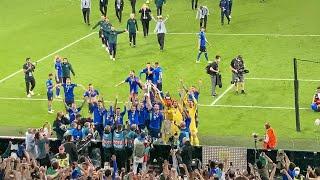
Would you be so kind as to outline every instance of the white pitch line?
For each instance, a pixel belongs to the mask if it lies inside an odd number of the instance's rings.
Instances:
[[[92,34],[96,34],[98,32],[93,32],[89,34],[80,38],[77,40],[59,49],[36,61],[36,62],[40,62],[53,55],[71,46],[88,37],[92,35]],[[19,70],[11,74],[0,80],[0,84],[14,76],[19,73],[22,72],[22,69]]]
[[[256,106],[240,105],[200,105],[198,106],[209,107],[220,107],[237,108],[245,108],[262,109],[279,109],[292,110],[296,109],[294,107],[290,107],[276,106]],[[298,108],[302,110],[310,109],[311,108]]]
[[[252,77],[254,78],[246,78],[244,79],[251,80],[261,80],[276,81],[294,81],[294,79],[284,78],[256,78]],[[311,82],[320,82],[320,80],[312,79],[298,79],[298,81]]]
[[[234,87],[233,83],[232,85],[229,86],[222,94],[217,97],[218,98],[214,100],[211,104],[211,105],[215,105],[222,97]]]
[[[222,36],[265,36],[282,37],[320,37],[320,34],[279,34],[261,33],[231,33],[227,34],[219,33],[206,33],[207,35]],[[175,32],[171,32],[173,33],[167,33],[165,34],[180,35],[196,35],[199,33],[192,33],[184,32],[186,33],[180,32],[182,33]]]
[[[13,97],[0,97],[0,100],[18,100],[33,101],[48,101],[47,99],[43,98],[29,98]],[[58,101],[62,102],[62,99],[60,99],[54,98],[54,101]],[[85,100],[80,100],[81,99],[77,100],[74,101],[78,102],[82,102]],[[115,101],[110,101],[106,100],[104,102],[113,102]],[[118,103],[121,103],[122,105],[123,102],[118,101]]]

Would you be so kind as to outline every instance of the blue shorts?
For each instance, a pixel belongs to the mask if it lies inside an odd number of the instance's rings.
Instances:
[[[138,94],[138,89],[130,89],[130,94]]]
[[[47,92],[47,97],[48,101],[52,101],[53,99],[53,92]]]

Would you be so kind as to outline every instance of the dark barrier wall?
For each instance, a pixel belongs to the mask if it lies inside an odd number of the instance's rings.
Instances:
[[[316,167],[320,165],[320,152],[316,152],[298,151],[294,151],[284,150],[284,151],[292,162],[296,164],[296,166],[300,167],[301,171],[305,171],[309,165],[313,167]],[[248,149],[247,152],[247,161],[253,164],[255,159],[254,156],[254,149]],[[272,162],[276,162],[277,150],[273,150],[272,151],[268,151],[264,152],[274,161]],[[257,152],[257,159],[262,151],[262,150],[259,149]]]
[[[166,159],[168,160],[170,156],[170,154],[171,146],[167,145],[154,145],[154,147],[150,152],[150,158],[151,160],[155,159],[158,161],[162,161]],[[25,142],[24,138],[22,137],[17,137],[13,138],[7,137],[0,137],[0,156],[6,150],[10,140],[14,144],[20,144]],[[57,140],[53,139],[50,139],[50,145],[49,143],[50,151],[54,154],[58,153],[58,147],[60,146],[61,142]],[[194,147],[193,150],[193,158],[196,159],[202,160],[202,147]],[[101,143],[100,141],[97,141],[90,143],[90,148],[88,149],[98,148],[102,149]]]
[[[301,170],[306,170],[308,165],[315,167],[320,165],[320,152],[295,151],[284,150],[288,156],[290,160],[300,167]],[[160,160],[169,159],[171,146],[167,145],[154,145],[154,147],[150,153],[150,158],[151,160],[155,159]],[[0,137],[0,154],[2,154],[6,149],[10,140],[14,144],[19,143],[24,143],[24,137],[17,137],[13,138],[9,137]],[[58,147],[60,146],[61,142],[54,140],[56,139],[50,139],[50,151],[54,153],[58,153]],[[198,158],[196,159],[202,160],[202,146],[198,147],[194,147],[193,152],[193,158]],[[247,161],[253,164],[255,159],[254,156],[254,149],[247,149]],[[271,151],[267,151],[266,153],[275,163],[276,161],[277,150],[273,150]],[[95,143],[91,143],[91,148],[96,147],[101,148],[101,142],[97,142]],[[257,150],[257,159],[262,151],[263,150]]]

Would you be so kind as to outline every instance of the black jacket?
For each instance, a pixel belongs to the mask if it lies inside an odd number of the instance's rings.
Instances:
[[[124,0],[120,0],[120,10],[123,10],[124,2]],[[117,1],[119,0],[115,0],[115,9],[118,9],[117,5]]]
[[[148,8],[147,7],[144,11],[144,9],[140,9],[139,12],[140,14],[141,12],[141,18],[139,19],[143,20],[144,18],[144,12],[147,19],[148,20],[150,21],[151,19],[151,10]]]
[[[108,0],[99,0],[100,6],[104,6],[108,5]]]
[[[70,160],[70,162],[73,162],[78,161],[78,154],[76,146],[73,142],[67,142],[63,144],[64,148],[65,148],[65,152],[69,154]]]

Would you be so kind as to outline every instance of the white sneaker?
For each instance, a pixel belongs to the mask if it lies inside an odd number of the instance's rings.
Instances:
[[[54,112],[54,110],[52,110],[47,112],[50,114],[53,114]]]
[[[55,98],[60,99],[61,99],[61,98],[60,94],[59,96],[55,96]]]
[[[26,96],[29,98],[31,98],[31,94],[30,93]]]
[[[212,61],[208,61],[208,63],[212,63]]]
[[[102,44],[102,48],[106,47],[104,46],[106,45]]]
[[[109,50],[107,46],[105,50],[109,53]]]
[[[200,63],[200,61],[196,60],[196,63]]]
[[[112,60],[115,61],[117,59],[113,58]]]
[[[230,14],[229,16],[230,20],[232,18]]]
[[[110,60],[114,59],[113,58],[112,54],[111,56],[110,54]]]
[[[33,97],[34,93],[33,91],[29,91],[29,95],[30,93]]]

